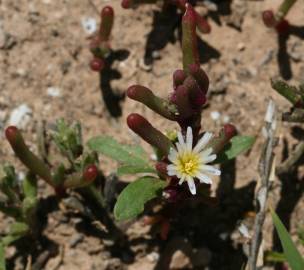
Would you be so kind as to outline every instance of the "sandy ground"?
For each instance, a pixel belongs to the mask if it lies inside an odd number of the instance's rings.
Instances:
[[[29,118],[22,128],[28,143],[35,149],[35,130],[39,121],[45,120],[49,126],[58,118],[63,117],[70,121],[80,120],[85,139],[101,134],[107,134],[122,142],[139,141],[127,128],[125,118],[131,111],[141,113],[157,127],[164,131],[177,127],[139,104],[127,99],[121,101],[122,115],[116,118],[111,117],[105,108],[100,92],[98,75],[87,67],[91,56],[87,48],[89,35],[83,27],[82,21],[88,18],[99,19],[96,11],[87,0],[66,1],[62,0],[0,0],[0,77],[0,163],[13,159],[13,154],[3,137],[3,128],[7,125],[13,109],[25,103],[31,111]],[[238,158],[235,164],[233,189],[226,199],[228,208],[220,210],[233,215],[234,222],[226,227],[222,223],[227,219],[215,218],[202,222],[219,230],[212,234],[223,237],[223,248],[210,244],[211,239],[204,238],[209,230],[200,235],[200,241],[188,240],[209,259],[209,269],[233,269],[233,256],[242,251],[235,232],[239,223],[253,208],[252,203],[242,208],[242,203],[228,197],[250,195],[251,182],[258,180],[257,166],[263,140],[261,129],[268,101],[271,97],[277,105],[279,114],[289,109],[289,104],[271,89],[270,78],[280,76],[296,84],[303,82],[304,64],[303,28],[301,38],[296,31],[286,39],[286,61],[278,61],[278,37],[273,30],[265,28],[261,20],[261,11],[278,5],[279,1],[233,1],[230,14],[223,12],[218,14],[208,13],[212,31],[209,35],[200,35],[200,52],[202,56],[202,66],[210,77],[210,105],[204,110],[202,122],[203,129],[216,132],[227,121],[236,125],[240,134],[255,135],[259,137],[251,152]],[[99,8],[109,3],[114,7],[116,16],[112,42],[113,50],[127,50],[127,57],[113,61],[111,78],[108,82],[115,92],[122,93],[132,84],[143,84],[162,97],[166,97],[172,89],[172,72],[181,67],[181,53],[179,41],[163,43],[151,36],[153,18],[161,10],[156,6],[146,6],[133,10],[123,10],[120,6],[120,1],[95,1],[95,5]],[[154,269],[160,254],[167,244],[154,239],[140,222],[133,223],[128,232],[131,239],[137,239],[131,247],[135,257],[130,262],[123,257],[129,257],[121,251],[119,256],[110,253],[101,237],[76,229],[79,218],[67,217],[57,209],[49,214],[45,235],[54,241],[62,252],[50,259],[44,269],[146,269]],[[292,213],[290,230],[293,235],[303,225],[303,197],[301,191],[290,188],[288,192],[300,192],[299,197],[293,208],[283,207],[283,212]],[[279,124],[278,134],[281,139],[276,150],[280,162],[284,138],[289,139],[288,148],[292,149],[297,141],[289,135],[292,126],[288,124]],[[301,27],[304,20],[304,5],[299,0],[288,16],[292,25]],[[152,47],[162,47],[154,55],[155,59],[149,68],[143,62],[147,40],[152,41]],[[277,178],[269,198],[273,206],[280,200],[281,181]],[[272,248],[271,220],[267,217],[265,227],[265,250]],[[104,158],[101,167],[107,175],[115,170],[115,164]],[[178,225],[168,242],[174,242],[177,237],[186,237],[186,232],[179,233]],[[168,32],[167,39],[177,39],[178,34],[176,29]],[[230,25],[236,22],[235,17],[243,19],[240,30]],[[15,269],[23,269],[21,258],[17,258]],[[303,175],[300,170],[297,178],[291,180],[300,183]],[[226,265],[218,258],[231,256]],[[79,236],[79,241],[73,246],[71,241]],[[3,217],[1,227],[5,228],[6,221]],[[52,192],[46,191],[41,196],[45,197]],[[200,264],[196,269],[208,269]],[[181,269],[191,268],[186,263]],[[207,12],[203,7],[200,12]],[[167,31],[164,26],[160,31]]]

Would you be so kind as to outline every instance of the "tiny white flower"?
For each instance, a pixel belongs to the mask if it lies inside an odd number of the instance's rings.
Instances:
[[[216,159],[216,154],[212,154],[212,148],[210,147],[206,148],[207,145],[212,137],[212,133],[206,132],[193,149],[193,139],[192,128],[188,126],[185,141],[180,131],[178,134],[178,141],[176,144],[177,149],[171,148],[168,158],[172,164],[167,166],[167,171],[169,176],[176,176],[180,179],[179,182],[180,186],[185,180],[187,183],[190,191],[194,196],[196,193],[196,188],[194,180],[196,177],[201,183],[212,184],[212,179],[206,174],[220,175],[221,171],[210,165],[206,165]]]

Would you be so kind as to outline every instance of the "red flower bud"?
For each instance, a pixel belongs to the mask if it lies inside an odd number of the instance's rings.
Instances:
[[[94,165],[91,165],[87,166],[83,173],[83,179],[88,182],[92,182],[93,181],[97,178],[98,174],[98,170],[96,166]]]
[[[174,89],[180,85],[183,84],[183,83],[186,78],[186,73],[182,70],[176,70],[175,72],[174,70],[173,77],[173,85]]]
[[[91,70],[98,72],[100,72],[104,67],[104,63],[103,59],[99,58],[93,58],[90,63],[90,66]]]
[[[196,21],[198,29],[203,33],[207,34],[211,32],[211,27],[207,20],[199,14],[196,12],[195,11],[196,17]]]
[[[277,22],[275,18],[274,14],[272,10],[267,10],[262,13],[262,17],[264,24],[268,27],[276,27],[274,26],[278,23]]]
[[[11,126],[7,127],[5,131],[5,135],[8,141],[11,143],[15,141],[19,131],[17,127],[15,126]]]
[[[121,6],[126,9],[130,8],[132,4],[132,0],[124,0],[121,2]]]
[[[209,86],[209,79],[207,75],[204,70],[200,68],[200,65],[196,64],[193,64],[189,65],[189,72],[194,78],[198,84],[201,90],[202,91],[206,94],[208,90]]]
[[[228,140],[236,135],[237,131],[234,125],[230,124],[225,124],[223,128],[224,130],[225,136]]]
[[[156,170],[161,174],[163,175],[167,175],[167,167],[169,165],[165,162],[157,162],[155,165]]]
[[[113,17],[114,15],[114,11],[112,7],[110,6],[106,6],[102,9],[101,14],[102,19],[104,17]]]

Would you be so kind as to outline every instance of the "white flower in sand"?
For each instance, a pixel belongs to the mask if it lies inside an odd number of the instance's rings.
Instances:
[[[208,174],[216,175],[220,175],[221,171],[212,166],[207,164],[215,160],[216,158],[216,154],[212,154],[212,148],[210,147],[206,148],[212,137],[212,133],[206,132],[193,149],[193,139],[192,128],[188,126],[185,140],[180,132],[178,132],[178,141],[176,144],[177,149],[171,148],[168,158],[168,160],[173,163],[167,166],[167,171],[169,176],[176,176],[180,179],[179,182],[180,186],[185,180],[187,183],[190,191],[194,196],[196,193],[196,188],[194,179],[198,179],[202,183],[211,184],[212,181]]]

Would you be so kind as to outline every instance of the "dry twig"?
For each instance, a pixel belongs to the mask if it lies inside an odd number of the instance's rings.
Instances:
[[[262,241],[262,230],[266,214],[266,203],[267,201],[271,178],[273,172],[274,156],[273,149],[275,145],[276,141],[275,135],[276,125],[276,120],[275,105],[272,99],[269,103],[265,117],[265,121],[266,123],[263,132],[266,138],[262,151],[259,163],[259,173],[260,177],[259,186],[256,193],[256,200],[257,210],[256,217],[254,225],[254,232],[251,244],[249,259],[248,265],[250,270],[256,270],[258,266],[258,258],[260,253],[260,249]]]

